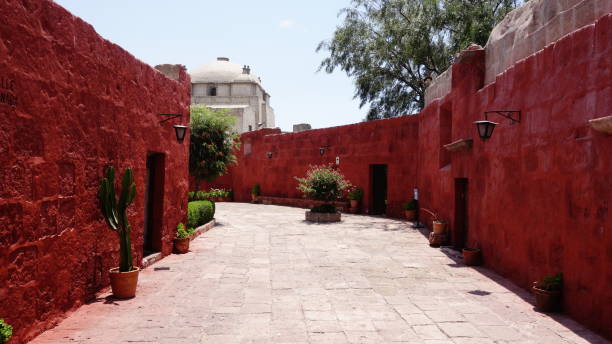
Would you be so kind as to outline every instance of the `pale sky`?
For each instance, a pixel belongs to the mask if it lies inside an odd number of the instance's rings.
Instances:
[[[331,37],[336,27],[342,21],[337,16],[340,9],[349,5],[349,0],[313,0],[309,1],[281,0],[263,0],[259,1],[237,0],[220,1],[201,0],[56,0],[60,5],[91,24],[101,36],[121,46],[139,59],[153,66],[161,63],[184,64],[190,70],[223,56],[240,65],[250,65],[253,73],[261,77],[263,85],[271,96],[271,104],[275,110],[276,125],[285,131],[291,131],[293,123],[310,123],[314,129],[358,122],[366,117],[367,108],[359,109],[359,101],[353,99],[354,87],[352,80],[339,71],[331,75],[317,71],[320,61],[325,57],[324,53],[316,53],[315,49],[320,41]]]

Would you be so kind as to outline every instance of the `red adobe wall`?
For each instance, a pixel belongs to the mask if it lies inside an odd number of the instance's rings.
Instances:
[[[388,215],[401,216],[401,204],[411,198],[416,181],[416,173],[418,125],[418,117],[401,117],[383,121],[376,121],[344,126],[286,134],[281,134],[279,129],[264,129],[243,134],[241,138],[242,144],[238,156],[238,165],[231,169],[229,176],[225,176],[205,187],[231,187],[234,191],[234,198],[238,201],[250,201],[250,189],[255,184],[260,184],[262,196],[301,198],[302,194],[296,189],[297,183],[295,176],[302,177],[310,165],[317,165],[335,163],[335,158],[340,157],[339,169],[351,183],[364,189],[363,209],[366,213],[370,206],[370,176],[369,165],[374,164],[388,164],[388,184],[392,186],[388,190]],[[320,147],[327,147],[324,155],[320,156]],[[272,158],[267,158],[267,152],[272,152]]]
[[[116,45],[101,38],[92,27],[49,0],[0,1],[0,188],[0,316],[14,327],[14,343],[24,342],[56,323],[63,315],[94,296],[95,292],[108,285],[108,269],[118,264],[118,239],[103,221],[97,206],[97,190],[105,165],[114,165],[122,175],[126,167],[134,168],[137,196],[129,211],[135,262],[140,262],[142,257],[146,160],[148,152],[165,153],[165,192],[161,238],[161,250],[164,255],[171,252],[172,239],[177,222],[183,221],[186,207],[188,143],[177,143],[171,122],[159,125],[159,113],[188,113],[190,80],[184,69],[177,83],[138,60]]]
[[[259,182],[264,196],[299,197],[293,177],[303,175],[309,164],[332,163],[336,155],[340,157],[340,169],[353,183],[366,189],[365,210],[369,207],[369,164],[389,164],[389,215],[399,217],[401,203],[410,198],[414,185],[420,189],[420,206],[434,211],[449,224],[453,240],[457,241],[455,218],[455,178],[468,178],[468,226],[467,245],[481,247],[486,265],[527,289],[534,280],[561,271],[565,277],[564,306],[567,313],[592,328],[612,338],[612,262],[612,162],[612,136],[595,131],[586,123],[590,119],[612,115],[612,13],[594,23],[572,33],[512,66],[497,78],[495,82],[484,87],[485,53],[481,48],[464,52],[452,67],[452,91],[443,99],[435,101],[417,115],[289,134],[270,129],[243,134],[237,164],[219,185],[234,188],[237,201],[248,201],[251,186]],[[490,119],[500,123],[489,141],[483,142],[478,136],[473,122],[484,118],[484,110],[522,110],[521,122],[511,126],[504,118],[493,115]],[[450,153],[441,146],[459,139],[473,139],[473,149]],[[323,158],[319,153],[320,146],[330,146]],[[428,225],[432,218],[422,212]],[[274,152],[271,160],[266,157],[267,151]]]
[[[496,82],[483,88],[484,51],[467,52],[453,67],[453,82],[451,95],[427,108],[421,116],[420,133],[419,185],[422,191],[421,205],[439,211],[454,229],[454,178],[468,178],[468,245],[481,245],[486,265],[527,289],[534,280],[556,272],[563,272],[565,279],[564,301],[565,311],[578,320],[612,338],[612,291],[612,213],[612,136],[595,131],[588,125],[587,120],[612,114],[612,13],[593,24],[571,33],[555,43],[517,63],[496,78]],[[522,111],[521,123],[512,125],[502,117],[489,118],[499,123],[489,141],[479,140],[472,122],[483,118],[484,110],[517,109]],[[473,150],[452,154],[450,166],[440,169],[438,165],[439,145],[463,138],[474,138]],[[441,121],[449,113],[452,117],[452,139],[446,142],[437,141]]]

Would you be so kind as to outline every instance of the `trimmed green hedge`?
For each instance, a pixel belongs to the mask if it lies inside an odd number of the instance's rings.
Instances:
[[[203,225],[213,219],[215,212],[215,203],[207,200],[201,200],[199,201],[193,201],[188,203],[188,228],[195,228],[199,226]]]

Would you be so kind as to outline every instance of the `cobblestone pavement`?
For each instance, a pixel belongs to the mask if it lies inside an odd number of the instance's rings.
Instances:
[[[607,343],[603,339],[566,317],[558,315],[552,317],[534,311],[530,294],[484,268],[470,268],[452,260],[454,252],[428,247],[425,236],[409,227],[407,222],[383,218],[343,214],[343,223],[324,225],[305,223],[303,209],[276,206],[235,203],[219,203],[217,209],[218,225],[192,242],[192,250],[189,254],[169,256],[141,273],[137,298],[125,301],[115,301],[105,295],[95,302],[80,308],[55,328],[38,337],[33,343],[370,343],[390,343],[394,342],[439,344],[448,343]]]

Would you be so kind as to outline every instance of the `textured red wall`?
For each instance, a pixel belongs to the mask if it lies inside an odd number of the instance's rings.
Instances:
[[[364,189],[363,210],[367,212],[370,206],[370,164],[388,164],[388,213],[393,216],[400,216],[402,203],[410,200],[416,181],[416,174],[418,123],[418,117],[402,117],[383,121],[377,121],[337,127],[286,134],[280,134],[279,129],[265,129],[243,134],[241,138],[242,144],[238,156],[238,165],[230,170],[229,176],[225,176],[206,187],[232,187],[236,201],[250,201],[250,189],[255,184],[260,184],[262,195],[295,198],[301,198],[302,194],[296,189],[297,183],[295,176],[302,177],[310,165],[317,165],[335,163],[336,156],[340,158],[339,169],[351,183]],[[320,156],[320,147],[327,147],[324,155]],[[267,158],[267,152],[272,152],[272,158]]]
[[[118,264],[118,239],[103,221],[97,206],[97,189],[105,164],[115,165],[121,175],[126,167],[134,168],[137,196],[129,211],[136,262],[140,262],[142,256],[146,159],[148,151],[166,154],[164,213],[161,253],[169,255],[176,223],[183,220],[186,206],[188,140],[183,144],[177,143],[171,122],[159,125],[159,113],[188,113],[190,80],[183,70],[180,82],[171,80],[112,43],[99,37],[90,25],[73,16],[51,1],[0,1],[0,94],[0,221],[0,316],[14,326],[16,344],[29,339],[55,323],[63,314],[93,297],[95,292],[108,284],[108,269]]]
[[[453,66],[452,92],[443,99],[433,102],[418,115],[290,134],[279,134],[278,130],[262,130],[244,134],[238,164],[223,180],[223,187],[233,187],[238,201],[249,201],[250,186],[260,183],[263,196],[299,197],[293,177],[303,175],[309,164],[332,163],[336,155],[340,157],[340,168],[353,183],[366,189],[365,208],[369,207],[369,164],[389,164],[389,215],[399,217],[401,203],[411,197],[413,186],[419,186],[421,206],[433,210],[448,223],[455,238],[455,178],[468,178],[468,245],[478,245],[482,248],[486,265],[526,288],[535,280],[557,272],[563,272],[566,280],[564,298],[566,312],[592,328],[612,338],[612,227],[611,223],[612,183],[612,137],[592,130],[586,120],[612,115],[612,15],[607,15],[595,23],[572,33],[541,51],[519,62],[498,77],[494,83],[484,86],[484,50],[465,51]],[[517,109],[522,111],[521,123],[513,125],[501,117],[489,118],[500,123],[487,143],[480,140],[473,122],[484,118],[484,110]],[[442,145],[464,138],[474,139],[473,149],[454,153],[447,152]],[[319,156],[320,146],[330,146],[324,157]],[[422,212],[428,224],[432,218]],[[270,160],[266,155],[267,151],[274,152]],[[244,155],[249,145],[252,153]]]
[[[453,66],[452,94],[423,111],[420,127],[419,186],[423,189],[421,205],[440,211],[454,228],[454,178],[468,178],[469,244],[479,244],[483,251],[485,264],[527,289],[534,280],[553,273],[563,272],[565,279],[564,303],[566,311],[577,319],[612,338],[612,287],[612,231],[610,206],[612,202],[612,136],[592,130],[586,121],[612,114],[612,15],[607,15],[595,23],[573,33],[518,63],[497,77],[496,82],[482,88],[484,55],[473,51]],[[435,142],[444,113],[450,111],[452,118],[452,140],[474,138],[474,148],[468,152],[452,153],[450,166],[440,169],[438,164],[439,145],[449,142]],[[472,122],[484,118],[484,110],[517,109],[522,111],[522,123],[511,125],[502,117],[489,118],[499,123],[490,141],[481,141]]]

